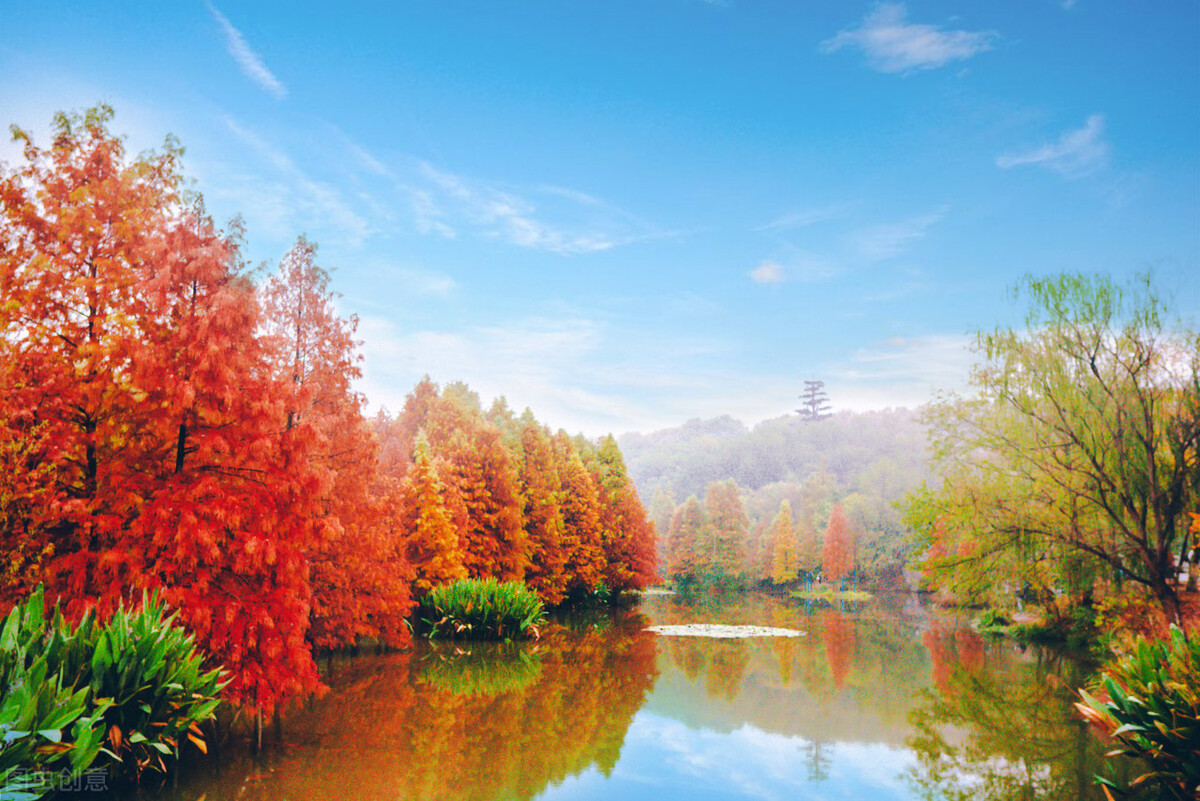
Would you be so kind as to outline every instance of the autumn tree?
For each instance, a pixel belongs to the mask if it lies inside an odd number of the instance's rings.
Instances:
[[[181,192],[177,144],[127,162],[121,141],[106,130],[112,111],[100,106],[82,116],[58,115],[52,148],[44,151],[18,130],[27,164],[0,179],[4,232],[0,254],[0,300],[5,388],[0,399],[0,431],[17,432],[36,453],[37,505],[17,504],[27,520],[4,519],[2,536],[33,570],[25,580],[44,582],[73,612],[96,603],[104,612],[141,589],[159,589],[212,659],[230,668],[235,678],[226,695],[262,709],[318,684],[304,636],[308,626],[307,545],[313,540],[309,503],[320,482],[307,468],[305,432],[284,432],[278,424],[284,390],[274,379],[257,331],[262,321],[251,283],[238,273],[237,237],[218,235],[198,202],[187,202]],[[27,548],[30,535],[44,540],[40,549]]]
[[[799,506],[794,511],[794,523],[798,544],[797,561],[799,569],[812,576],[820,569],[822,560],[823,535],[829,519],[836,487],[834,477],[826,471],[819,471],[812,474],[804,481],[800,491]]]
[[[1168,319],[1168,310],[1145,275],[1123,286],[1101,276],[1062,275],[1044,279],[1026,278],[1014,294],[1029,298],[1025,326],[979,334],[976,347],[982,358],[972,377],[977,398],[947,398],[930,411],[936,460],[946,480],[923,514],[926,531],[934,519],[944,519],[948,539],[974,542],[968,556],[981,563],[1043,564],[1081,600],[1099,576],[1118,577],[1144,587],[1173,621],[1179,617],[1172,565],[1174,554],[1185,547],[1186,513],[1200,487],[1200,334]],[[995,571],[992,586],[998,588],[1005,574]],[[986,569],[974,573],[986,580]]]
[[[413,591],[420,597],[436,586],[468,577],[463,562],[462,546],[458,534],[453,527],[443,499],[444,484],[435,467],[427,439],[419,431],[416,443],[413,464],[403,485],[401,528],[405,535],[407,559],[414,572]]]
[[[732,579],[740,574],[745,560],[745,544],[749,523],[738,487],[733,480],[710,483],[705,492],[705,507],[710,533],[710,564],[714,574]]]
[[[577,595],[591,594],[603,580],[604,560],[599,495],[591,475],[585,467],[569,436],[561,429],[553,438],[554,456],[562,494],[560,508],[563,520],[563,546],[566,556],[565,570],[568,584],[568,591]]]
[[[666,568],[668,577],[679,583],[688,584],[694,583],[707,573],[708,564],[708,552],[705,546],[709,536],[707,532],[708,525],[703,506],[697,497],[693,495],[677,508],[673,516],[668,533],[668,562]]]
[[[316,264],[316,247],[302,236],[260,290],[266,319],[265,340],[270,345],[276,378],[287,388],[285,430],[302,427],[309,433],[309,469],[321,474],[326,484],[316,512],[320,531],[309,553],[311,567],[313,643],[326,648],[353,645],[359,637],[371,636],[398,647],[408,642],[408,630],[403,621],[413,607],[408,588],[408,571],[398,530],[392,523],[399,495],[399,482],[378,473],[377,441],[362,414],[365,398],[351,387],[351,380],[361,377],[355,318],[341,319],[336,312],[327,272]]]
[[[561,603],[566,596],[569,580],[566,570],[567,554],[564,548],[565,526],[561,505],[562,489],[555,465],[549,436],[527,408],[520,420],[520,445],[521,449],[520,476],[521,495],[524,502],[524,524],[528,542],[529,562],[525,581],[546,604],[552,606]]]
[[[123,143],[106,130],[112,110],[97,106],[82,117],[58,114],[51,148],[39,148],[28,134],[14,128],[14,140],[22,145],[25,164],[3,174],[0,189],[3,229],[0,252],[0,311],[5,326],[0,343],[7,382],[0,396],[9,454],[47,465],[37,505],[50,516],[46,526],[37,525],[40,510],[27,509],[28,518],[5,520],[6,552],[30,554],[45,551],[55,554],[29,581],[45,580],[68,595],[72,609],[102,596],[115,603],[127,581],[129,565],[98,571],[101,554],[110,552],[118,563],[124,524],[135,515],[145,492],[131,492],[124,482],[145,457],[142,432],[149,423],[138,411],[140,396],[127,374],[141,352],[141,326],[148,312],[138,287],[153,271],[154,244],[166,223],[162,208],[179,204],[178,146],[169,140],[163,150],[126,164]],[[30,589],[22,577],[11,576],[10,589],[19,595]],[[14,501],[34,491],[27,483],[13,482]],[[21,514],[19,503],[6,511]]]
[[[610,435],[600,439],[598,447],[591,450],[589,468],[597,485],[600,502],[602,540],[606,563],[604,582],[614,592],[645,588],[653,582],[656,572],[656,560],[654,531],[626,468],[623,457],[614,437]]]
[[[822,554],[822,568],[824,575],[834,582],[837,582],[852,569],[852,565],[847,520],[840,504],[834,504],[825,533]]]
[[[794,580],[798,572],[798,544],[792,522],[791,507],[788,501],[784,500],[770,528],[771,558],[771,580],[777,584],[783,584]]]

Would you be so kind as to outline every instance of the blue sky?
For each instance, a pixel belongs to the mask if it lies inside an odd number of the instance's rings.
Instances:
[[[935,389],[961,386],[972,358],[963,348],[971,331],[1020,320],[1005,291],[1023,274],[1083,270],[1126,276],[1151,267],[1182,313],[1195,319],[1200,303],[1200,3],[1182,0],[1145,4],[1116,0],[870,3],[730,0],[565,0],[351,3],[150,2],[72,3],[0,1],[0,117],[43,135],[54,112],[108,101],[133,151],[157,145],[171,131],[188,147],[185,167],[217,221],[244,215],[251,259],[277,261],[301,232],[320,244],[319,263],[332,270],[342,312],[359,315],[368,399],[395,410],[420,376],[466,381],[488,401],[499,394],[554,426],[594,434],[656,428],[727,413],[750,424],[794,410],[804,379],[823,379],[836,409],[921,404]],[[19,153],[5,141],[0,159],[14,162]]]

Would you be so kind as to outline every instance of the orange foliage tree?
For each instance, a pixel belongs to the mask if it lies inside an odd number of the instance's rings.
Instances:
[[[395,647],[409,643],[409,631],[403,622],[411,610],[408,569],[399,532],[391,520],[398,515],[399,485],[378,473],[378,445],[361,412],[366,399],[351,388],[351,381],[361,376],[354,332],[357,318],[339,319],[333,307],[334,295],[328,288],[328,274],[315,263],[316,247],[301,237],[260,291],[266,316],[266,341],[270,344],[276,378],[289,388],[286,413],[286,429],[302,426],[310,433],[309,467],[323,477],[325,489],[316,511],[320,532],[310,551],[312,599],[310,640],[319,647],[339,647],[355,644],[359,637],[375,637]]]
[[[589,468],[597,485],[601,503],[602,542],[606,561],[604,580],[609,589],[615,592],[643,589],[653,582],[656,572],[656,553],[653,527],[648,518],[631,480],[615,438],[610,435],[601,439],[598,447],[590,450]]]
[[[794,580],[798,574],[798,541],[793,526],[790,502],[786,499],[781,502],[779,510],[770,528],[771,561],[769,578],[776,584],[782,584]]]
[[[520,486],[524,504],[524,524],[528,539],[529,565],[526,575],[526,582],[547,605],[557,605],[565,599],[569,581],[566,571],[566,555],[563,545],[565,525],[561,505],[561,485],[555,465],[549,435],[534,419],[530,411],[526,410],[520,421]]]
[[[453,527],[443,499],[444,486],[431,457],[428,442],[421,431],[417,439],[413,466],[404,482],[401,525],[406,537],[407,557],[414,570],[413,590],[418,596],[423,595],[436,586],[467,577],[458,534]]]
[[[170,139],[163,151],[126,162],[121,141],[106,130],[112,111],[100,106],[81,116],[58,115],[52,148],[43,151],[21,132],[27,164],[0,179],[5,246],[0,251],[0,307],[5,308],[2,359],[8,366],[0,413],[5,432],[20,431],[39,451],[37,507],[23,520],[4,519],[3,536],[33,569],[20,580],[5,582],[9,601],[40,580],[75,613],[94,603],[104,612],[144,588],[159,588],[212,657],[234,671],[228,695],[266,709],[290,693],[316,687],[316,672],[306,645],[308,598],[306,549],[314,533],[306,513],[318,479],[307,470],[305,433],[281,430],[282,393],[255,333],[261,320],[250,282],[236,273],[236,241],[218,235],[199,207],[186,205],[179,191],[178,148]]]
[[[598,493],[591,475],[584,466],[569,436],[561,430],[553,437],[553,452],[562,492],[560,505],[564,526],[562,543],[565,554],[565,569],[568,591],[576,595],[585,595],[594,591],[603,578],[604,558]]]
[[[655,575],[654,534],[613,437],[595,443],[550,433],[528,413],[516,421],[501,398],[486,417],[466,385],[418,383],[399,418],[363,419],[364,398],[351,387],[359,372],[354,320],[337,317],[327,275],[315,262],[315,247],[302,237],[260,289],[242,272],[239,226],[223,234],[182,190],[177,144],[128,161],[121,140],[108,132],[111,110],[100,106],[82,116],[58,115],[52,146],[43,149],[18,130],[25,164],[0,171],[0,543],[0,608],[44,583],[72,615],[94,605],[103,613],[151,588],[176,609],[208,655],[234,675],[226,694],[263,712],[319,686],[310,648],[346,646],[365,636],[405,645],[412,592],[467,576],[527,579],[550,605],[605,584],[615,591],[646,587]]]
[[[824,574],[835,582],[839,581],[852,567],[848,533],[848,524],[844,513],[840,504],[835,504],[830,514],[828,525],[825,534],[822,555],[822,566]]]
[[[698,579],[705,570],[708,564],[703,546],[706,536],[707,522],[702,505],[697,497],[693,495],[677,508],[672,518],[667,539],[668,564],[666,570],[668,576],[676,581],[690,582]]]

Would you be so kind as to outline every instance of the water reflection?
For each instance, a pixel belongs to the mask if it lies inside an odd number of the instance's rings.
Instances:
[[[335,660],[328,677],[332,692],[282,721],[282,739],[257,760],[233,748],[182,777],[178,788],[143,797],[181,799],[479,799],[716,799],[814,797],[833,799],[1100,799],[1092,780],[1103,748],[1070,712],[1071,688],[1085,680],[1086,667],[1060,657],[982,640],[962,622],[908,599],[878,600],[856,610],[752,596],[689,602],[668,597],[647,597],[637,612],[584,611],[556,623],[535,644],[425,644],[408,653]],[[706,622],[801,629],[805,637],[728,640],[652,635],[646,625]]]
[[[448,690],[455,695],[492,696],[524,689],[539,679],[542,670],[541,646],[514,642],[491,642],[469,643],[458,642],[454,643],[431,643],[419,653],[415,661],[420,683],[439,690]]]
[[[1086,682],[1091,666],[1040,650],[1024,652],[1007,642],[987,643],[964,622],[944,613],[907,606],[864,608],[859,612],[760,598],[743,600],[720,610],[665,600],[647,607],[655,622],[748,622],[804,629],[806,638],[726,641],[678,638],[660,646],[662,675],[646,709],[686,725],[696,748],[714,734],[728,738],[728,747],[748,732],[783,738],[791,752],[792,773],[767,786],[771,794],[819,791],[830,797],[875,797],[939,799],[1103,799],[1092,778],[1101,765],[1104,748],[1072,711],[1072,689]],[[740,757],[766,776],[768,755]],[[870,763],[870,789],[851,780]],[[878,773],[883,764],[895,770],[888,776]]]
[[[656,680],[656,645],[643,617],[626,613],[599,626],[551,627],[538,642],[524,647],[510,644],[456,644],[417,648],[411,652],[337,660],[327,680],[332,692],[282,721],[283,740],[258,761],[228,757],[201,775],[186,776],[179,789],[162,793],[162,798],[323,799],[530,799],[566,777],[591,770],[605,775],[614,769],[631,722]]]
[[[1043,799],[1069,801],[1104,797],[1093,781],[1105,747],[1072,711],[1073,688],[1087,681],[1088,665],[1038,648],[1024,653],[1002,642],[989,646],[974,632],[964,626],[950,627],[936,622],[921,636],[933,661],[932,673],[936,689],[921,692],[921,703],[910,715],[915,731],[908,741],[919,761],[910,778],[918,797],[930,799]]]

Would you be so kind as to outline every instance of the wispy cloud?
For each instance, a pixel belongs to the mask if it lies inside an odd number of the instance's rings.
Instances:
[[[404,397],[421,375],[430,374],[435,381],[464,380],[486,400],[505,394],[514,408],[532,407],[551,425],[596,434],[619,426],[644,414],[622,381],[629,377],[613,377],[601,359],[607,351],[602,345],[609,333],[601,323],[584,317],[526,318],[503,324],[474,326],[455,330],[431,330],[401,331],[388,319],[364,315],[358,329],[364,340],[364,391],[373,403],[397,409],[403,406]]]
[[[785,279],[783,267],[778,262],[771,260],[765,260],[757,267],[749,272],[749,276],[754,283],[763,284],[775,284],[782,283]]]
[[[241,32],[211,3],[206,2],[207,8],[220,27],[225,37],[227,50],[236,62],[243,73],[261,88],[277,99],[283,99],[287,94],[287,89],[277,77],[268,69],[259,56],[250,46]]]
[[[878,71],[889,73],[906,73],[942,67],[951,62],[965,60],[993,48],[997,34],[985,31],[945,30],[933,25],[906,22],[907,13],[903,4],[884,3],[876,7],[857,28],[847,29],[821,43],[820,50],[825,53],[832,53],[847,47],[858,48],[864,53],[869,64]]]
[[[515,246],[567,255],[604,251],[630,242],[661,235],[636,218],[584,192],[555,186],[542,186],[520,191],[470,179],[420,161],[415,178],[407,187],[417,228],[422,232],[454,237],[464,228]],[[554,216],[566,219],[562,222],[551,221]]]
[[[1003,169],[1029,165],[1044,167],[1069,178],[1079,178],[1096,172],[1107,166],[1111,153],[1111,147],[1104,137],[1104,117],[1100,114],[1092,114],[1083,127],[1063,133],[1057,141],[1039,146],[1027,151],[1000,155],[996,159],[997,166]]]
[[[851,247],[858,256],[870,262],[882,261],[898,256],[927,235],[929,229],[944,218],[949,209],[944,207],[934,211],[897,222],[875,225],[860,229],[852,233],[850,237]]]
[[[968,378],[975,357],[971,349],[972,337],[953,335],[930,335],[914,337],[895,337],[868,347],[857,349],[844,364],[831,371],[831,375],[840,382],[862,386],[881,385],[888,389],[902,394],[911,389],[919,389],[927,399],[934,390],[959,388]]]
[[[282,180],[272,181],[258,177],[246,181],[230,180],[235,192],[241,191],[247,195],[244,207],[248,216],[268,216],[276,228],[289,229],[293,233],[307,229],[315,222],[329,225],[353,247],[361,246],[371,231],[366,220],[351,207],[335,187],[311,178],[282,150],[227,114],[220,117],[226,128],[238,139],[274,168]]]
[[[849,212],[854,204],[848,203],[833,203],[825,205],[790,211],[755,229],[757,231],[766,231],[783,230],[806,227],[843,217]]]

